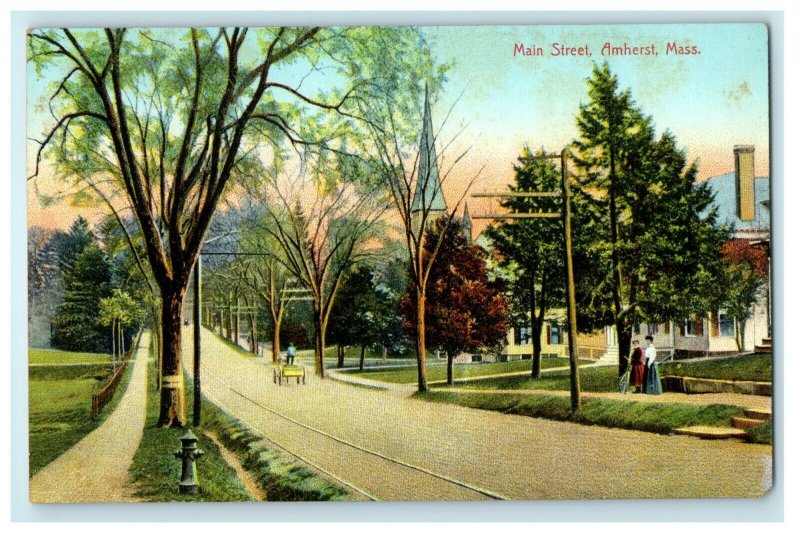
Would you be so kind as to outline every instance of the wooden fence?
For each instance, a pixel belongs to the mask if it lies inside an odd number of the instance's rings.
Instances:
[[[91,402],[91,414],[92,418],[97,417],[105,406],[109,403],[131,357],[133,352],[138,346],[141,336],[141,331],[140,331],[123,357],[119,365],[111,377],[102,389],[96,393],[92,395]]]

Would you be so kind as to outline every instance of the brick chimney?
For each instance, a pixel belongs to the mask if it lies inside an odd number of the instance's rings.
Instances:
[[[755,220],[754,156],[754,145],[735,145],[734,148],[736,188],[737,214],[738,218],[743,221],[751,221]]]

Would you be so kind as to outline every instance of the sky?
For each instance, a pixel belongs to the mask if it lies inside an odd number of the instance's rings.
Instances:
[[[586,80],[591,74],[593,64],[607,61],[623,89],[630,89],[638,106],[653,119],[658,131],[671,130],[690,160],[698,161],[700,180],[734,170],[733,145],[755,144],[756,175],[769,176],[768,30],[764,24],[682,24],[678,25],[640,25],[427,27],[421,28],[437,61],[454,65],[433,108],[434,125],[451,113],[439,136],[441,143],[459,135],[445,154],[446,162],[468,148],[468,154],[454,169],[444,188],[449,203],[460,197],[466,183],[480,171],[474,191],[498,189],[513,180],[513,164],[525,145],[557,152],[577,136],[575,118],[580,104],[588,100]],[[81,213],[92,220],[100,208],[75,208],[63,204],[42,208],[34,190],[53,191],[56,186],[51,173],[45,170],[40,178],[28,183],[29,224],[65,228]],[[46,94],[47,80],[39,80],[29,67],[28,137],[38,137],[48,119],[37,102]],[[604,43],[614,46],[645,47],[658,55],[602,56]],[[491,200],[470,200],[470,212],[493,211]],[[700,52],[692,55],[667,54],[669,42]],[[541,49],[542,56],[526,56],[513,52],[516,45]],[[574,55],[553,55],[553,43],[573,50]],[[29,163],[36,145],[29,141]]]

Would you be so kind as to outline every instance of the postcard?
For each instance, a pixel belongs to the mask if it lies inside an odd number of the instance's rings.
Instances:
[[[760,498],[773,481],[771,244],[768,26],[761,24],[640,24],[642,25],[30,28],[27,37],[27,162],[29,495],[32,503],[654,499],[671,498]]]

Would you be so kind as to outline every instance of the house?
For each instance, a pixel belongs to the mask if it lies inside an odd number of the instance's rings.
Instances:
[[[599,360],[616,363],[618,355],[617,342],[614,327],[606,327],[599,331],[591,333],[578,333],[576,341],[577,354],[579,358]],[[566,316],[565,308],[551,310],[546,313],[541,335],[542,357],[569,357],[568,348]],[[531,325],[517,325],[508,330],[507,343],[500,355],[500,360],[509,360],[530,359],[532,355]]]
[[[770,186],[769,177],[755,177],[754,147],[750,145],[735,145],[734,150],[734,171],[710,178],[707,182],[714,195],[714,206],[717,210],[720,224],[731,225],[733,229],[733,238],[746,240],[751,246],[770,246],[770,221],[769,200]],[[632,338],[643,342],[645,335],[652,335],[659,355],[670,355],[681,358],[735,353],[739,351],[736,340],[737,321],[722,309],[674,322],[670,321],[658,324],[640,324],[634,327]],[[741,326],[744,331],[744,344],[741,349],[746,352],[771,350],[771,329],[769,286],[765,296],[755,304],[750,317]]]

